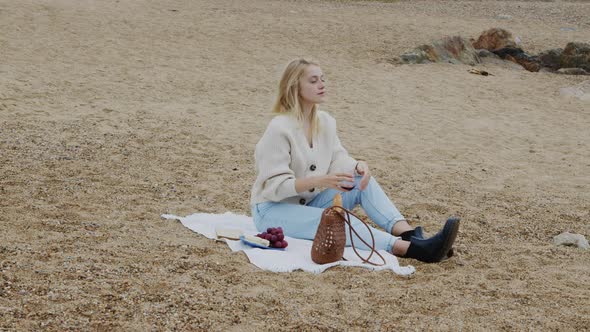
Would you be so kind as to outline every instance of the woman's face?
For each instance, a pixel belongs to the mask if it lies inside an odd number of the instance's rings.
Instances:
[[[318,104],[323,102],[325,96],[326,90],[325,85],[325,81],[322,70],[319,66],[313,65],[309,65],[305,70],[299,84],[299,93],[301,97],[304,102],[309,103]]]

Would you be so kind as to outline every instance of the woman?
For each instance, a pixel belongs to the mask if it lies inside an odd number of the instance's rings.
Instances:
[[[252,188],[251,197],[252,215],[258,231],[263,231],[270,227],[282,227],[285,235],[297,238],[313,240],[324,209],[331,206],[334,196],[341,191],[344,208],[351,210],[359,203],[370,218],[385,231],[372,228],[376,250],[386,250],[397,256],[417,259],[426,262],[437,262],[442,260],[450,250],[458,231],[459,219],[449,219],[442,230],[432,238],[423,239],[421,227],[412,228],[389,199],[371,174],[367,162],[354,160],[342,146],[338,137],[335,120],[329,114],[318,110],[317,105],[323,103],[326,93],[324,76],[318,64],[304,59],[297,59],[288,64],[282,76],[279,86],[279,95],[272,112],[278,113],[271,121],[257,145],[255,154],[257,178]],[[357,218],[350,217],[354,227],[365,240],[371,239],[368,231]],[[362,249],[368,249],[359,239],[354,245]],[[347,245],[351,246],[347,228]]]

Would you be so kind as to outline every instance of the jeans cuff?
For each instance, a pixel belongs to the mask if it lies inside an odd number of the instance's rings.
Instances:
[[[391,234],[393,228],[396,223],[402,221],[406,221],[406,219],[402,217],[396,219],[394,219],[388,222],[385,229],[387,232]]]
[[[393,253],[393,250],[394,244],[397,240],[399,238],[392,235],[388,244],[386,248],[387,252],[392,253]]]

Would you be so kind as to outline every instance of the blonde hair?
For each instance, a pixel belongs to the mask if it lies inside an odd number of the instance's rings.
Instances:
[[[305,116],[300,97],[299,90],[300,81],[307,67],[311,65],[320,66],[316,61],[300,58],[292,61],[286,66],[279,84],[279,90],[277,99],[272,111],[276,113],[282,114],[286,113],[290,115],[295,116],[301,125],[304,125]],[[313,134],[317,134],[319,131],[319,120],[317,116],[317,105],[313,105],[310,116],[311,120],[311,130]]]

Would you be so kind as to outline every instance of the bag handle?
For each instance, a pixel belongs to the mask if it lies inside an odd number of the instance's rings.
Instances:
[[[376,266],[382,266],[386,264],[384,257],[375,249],[375,239],[370,227],[359,217],[352,212],[346,209],[340,205],[335,205],[327,209],[329,210],[333,210],[341,215],[346,223],[348,224],[349,230],[349,234],[351,242],[352,247],[355,253],[363,262]],[[372,245],[369,245],[358,233],[354,228],[351,223],[350,219],[350,215],[352,215],[361,221],[368,231],[371,236]],[[371,248],[371,252],[367,258],[362,257],[355,247],[353,238],[352,234],[353,232],[367,247]],[[374,253],[381,258],[383,262],[382,264],[374,263],[370,261],[370,259]],[[346,216],[345,218],[341,212],[343,212]],[[341,210],[339,211],[335,210]]]

